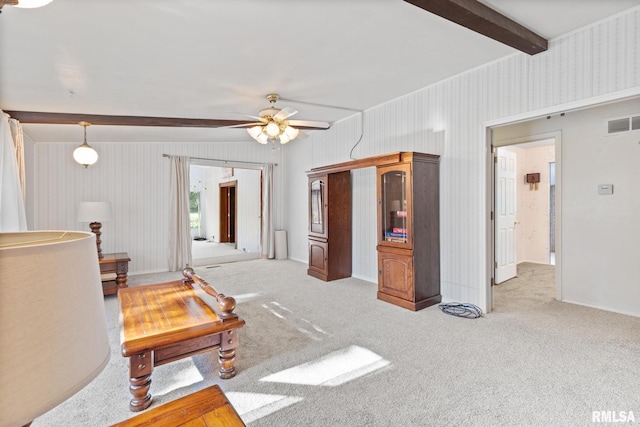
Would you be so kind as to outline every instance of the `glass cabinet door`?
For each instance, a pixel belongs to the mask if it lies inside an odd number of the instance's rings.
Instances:
[[[380,188],[379,198],[380,210],[380,220],[379,241],[384,244],[385,243],[397,244],[402,247],[410,242],[410,213],[409,178],[410,168],[396,167],[394,168],[381,168],[379,172]]]
[[[316,179],[311,181],[309,185],[310,193],[310,232],[324,235],[325,233],[324,203],[325,191],[325,182],[321,179]]]

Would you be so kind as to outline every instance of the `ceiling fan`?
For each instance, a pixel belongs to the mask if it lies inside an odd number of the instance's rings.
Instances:
[[[265,144],[278,141],[283,145],[294,139],[306,137],[305,133],[299,130],[302,126],[306,129],[327,129],[331,126],[328,122],[297,120],[289,120],[289,117],[297,114],[297,110],[287,107],[281,109],[274,106],[279,97],[277,94],[269,94],[265,97],[271,105],[260,110],[258,117],[254,116],[247,116],[260,121],[252,123],[235,125],[229,127],[239,127],[246,128],[249,135],[261,144]]]
[[[287,120],[298,111],[287,107],[280,109],[273,105],[280,97],[276,94],[269,94],[265,97],[272,105],[259,111],[259,116],[247,116],[253,120],[208,119],[165,117],[129,116],[43,112],[3,110],[9,115],[24,124],[71,124],[76,125],[81,122],[87,122],[93,125],[122,126],[180,127],[215,128],[231,128],[235,127],[246,128],[249,134],[259,142],[264,144],[277,141],[283,144],[293,139],[306,136],[301,130],[322,130],[330,128],[329,122],[298,120]]]

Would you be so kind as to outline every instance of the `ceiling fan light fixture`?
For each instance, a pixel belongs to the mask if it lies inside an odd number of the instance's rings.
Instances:
[[[291,126],[287,126],[284,131],[284,134],[286,134],[290,141],[294,139],[298,136],[299,132],[299,130]]]
[[[262,133],[256,138],[255,139],[261,144],[267,144],[269,141],[269,137],[266,133]]]
[[[90,125],[90,123],[82,121],[84,122],[77,123],[84,127],[84,140],[83,144],[79,146],[74,150],[73,154],[74,160],[78,163],[82,165],[86,168],[90,165],[92,165],[97,162],[98,157],[98,153],[87,143],[86,136],[86,127]]]
[[[281,132],[280,127],[275,121],[270,121],[265,127],[265,131],[267,135],[273,138],[279,136]]]
[[[257,139],[258,137],[262,132],[262,126],[257,125],[259,126],[254,126],[250,128],[247,128],[247,131],[252,138]]]
[[[37,8],[45,6],[52,2],[54,0],[19,0],[15,7],[22,8]]]
[[[282,133],[279,138],[281,144],[285,144],[289,142],[291,140],[287,135],[286,133]]]

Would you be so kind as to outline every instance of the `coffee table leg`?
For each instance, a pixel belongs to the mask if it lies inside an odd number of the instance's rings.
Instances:
[[[152,404],[152,397],[149,392],[151,383],[151,375],[153,367],[152,352],[147,352],[135,355],[129,357],[130,376],[129,380],[130,384],[129,388],[130,392],[133,397],[130,402],[130,411],[137,412],[146,409]]]
[[[236,375],[236,371],[234,365],[236,359],[235,356],[235,350],[224,350],[219,349],[218,351],[220,366],[219,374],[220,378],[225,379],[230,379]]]
[[[236,375],[234,364],[236,360],[235,351],[238,345],[238,340],[237,331],[231,330],[222,333],[220,346],[218,352],[220,366],[219,375],[221,379],[230,379]]]
[[[145,377],[130,378],[130,384],[129,389],[133,397],[130,401],[130,410],[133,412],[137,412],[148,408],[152,402],[152,397],[149,392],[151,382],[150,375],[143,376]]]

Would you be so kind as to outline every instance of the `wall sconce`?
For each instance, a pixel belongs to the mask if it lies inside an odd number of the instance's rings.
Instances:
[[[530,174],[526,174],[525,181],[525,182],[529,184],[530,191],[534,189],[534,185],[535,186],[535,190],[538,190],[538,185],[540,181],[540,173],[528,173]]]
[[[90,126],[90,122],[82,121],[77,124],[84,127],[84,143],[75,149],[73,153],[73,156],[76,162],[82,165],[86,168],[90,165],[94,164],[98,159],[98,155],[96,151],[87,143],[86,132],[87,126]]]

